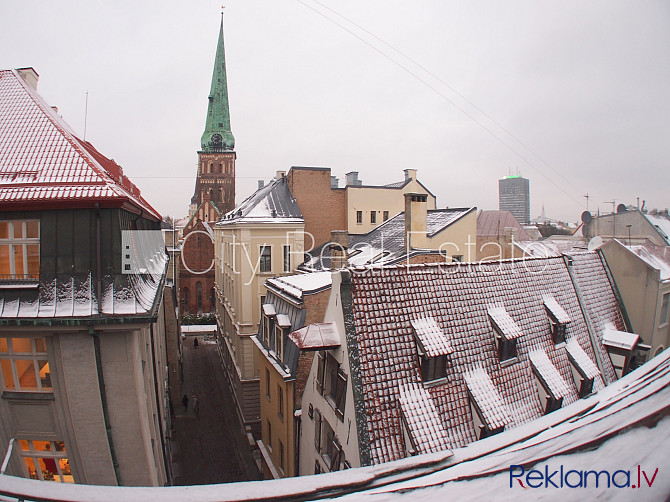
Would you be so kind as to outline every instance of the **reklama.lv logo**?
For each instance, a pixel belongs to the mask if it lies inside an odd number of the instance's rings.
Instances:
[[[628,470],[618,470],[611,472],[607,470],[568,470],[562,465],[557,470],[551,470],[549,466],[545,465],[543,470],[532,469],[528,471],[522,465],[510,465],[509,472],[509,488],[519,486],[525,489],[548,488],[584,488],[593,487],[598,488],[603,487],[612,488],[651,488],[658,473],[658,466],[650,477],[638,464],[637,472]]]

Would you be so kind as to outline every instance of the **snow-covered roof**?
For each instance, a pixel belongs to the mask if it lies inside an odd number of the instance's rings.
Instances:
[[[586,353],[577,340],[574,338],[567,341],[566,348],[567,352],[570,359],[584,377],[590,379],[598,377],[600,375],[600,371],[596,365]]]
[[[207,333],[217,333],[217,325],[215,324],[213,325],[182,325],[181,328],[182,333],[196,334]]]
[[[670,245],[670,218],[667,213],[659,214],[643,213],[644,215],[650,223],[658,232],[668,245]]]
[[[231,211],[225,214],[217,224],[217,226],[239,223],[305,223],[296,201],[289,190],[286,177],[281,177],[260,188]]]
[[[140,191],[124,174],[120,166],[100,153],[89,143],[78,138],[70,128],[30,85],[26,83],[16,70],[0,70],[0,205],[6,209],[17,210],[38,204],[44,209],[85,205],[92,208],[96,202],[103,207],[117,207],[128,204],[142,211],[150,218],[161,220],[159,213],[141,197]]]
[[[348,234],[348,241],[349,265],[354,266],[361,266],[371,264],[384,264],[397,262],[406,256],[405,241],[405,213],[401,212],[378,226],[366,234]],[[432,238],[477,209],[473,208],[452,208],[427,211],[427,236]],[[324,243],[308,253],[311,257],[303,264],[303,268],[311,270],[319,270],[330,269],[331,263],[331,256],[330,243]]]
[[[275,305],[267,303],[262,305],[262,309],[264,314],[267,316],[271,316],[276,315]]]
[[[289,317],[285,314],[277,314],[276,317],[276,322],[278,326],[283,327],[291,327],[291,321]]]
[[[498,305],[493,305],[488,307],[488,313],[491,320],[494,325],[494,327],[502,336],[508,340],[511,340],[523,336],[523,333],[519,327],[506,310],[504,306]]]
[[[562,324],[567,324],[571,322],[570,317],[556,300],[552,294],[548,294],[543,296],[545,306],[555,321]]]
[[[296,345],[300,350],[320,350],[339,347],[341,343],[340,335],[335,324],[331,322],[329,323],[313,323],[291,333],[288,336]]]
[[[650,267],[659,271],[661,281],[665,281],[670,280],[670,246],[659,246],[649,242],[649,243],[633,245],[627,245],[619,241],[619,243],[627,248],[631,252],[641,259]]]
[[[412,320],[431,317],[447,336],[452,352],[448,357],[444,378],[425,384],[449,437],[449,449],[465,445],[477,440],[477,432],[471,416],[464,374],[479,364],[489,375],[512,419],[507,428],[516,427],[544,414],[528,353],[530,349],[542,348],[570,389],[570,394],[564,398],[564,406],[579,398],[565,344],[554,344],[544,299],[547,294],[552,295],[571,319],[566,336],[576,339],[590,359],[602,361],[605,378],[598,376],[593,384],[596,391],[616,378],[605,348],[598,344],[599,358],[595,355],[587,323],[594,326],[612,322],[619,329],[625,328],[606,270],[596,253],[586,253],[584,258],[576,257],[571,266],[561,257],[510,260],[467,264],[435,264],[394,266],[350,270],[352,305],[350,314],[354,324],[354,335],[358,347],[359,365],[353,370],[359,373],[360,392],[364,397],[366,431],[362,433],[363,441],[369,441],[370,461],[375,464],[404,457],[397,397],[403,385],[423,382],[416,352],[416,338]],[[517,340],[518,361],[501,366],[489,315],[489,306],[504,304],[508,314],[517,326],[511,333],[524,333]],[[590,318],[585,318],[572,275],[579,276],[581,296]]]
[[[617,330],[610,327],[604,330],[603,337],[603,344],[609,347],[622,349],[630,351],[636,346],[640,339],[639,335],[632,333]]]
[[[304,295],[316,292],[329,288],[332,282],[332,274],[328,271],[319,271],[321,272],[301,273],[267,279],[266,284],[291,295],[297,299],[303,299]]]
[[[400,387],[398,400],[403,418],[418,453],[429,453],[448,450],[448,435],[442,423],[434,403],[428,391],[418,384],[409,384]]]
[[[529,256],[534,257],[539,257],[560,256],[563,254],[569,254],[575,252],[586,252],[588,249],[588,244],[583,238],[577,239],[546,239],[538,241],[534,241],[530,240],[526,241],[514,242],[517,247]]]
[[[538,348],[533,350],[529,351],[529,356],[532,365],[536,373],[548,391],[552,394],[553,398],[558,399],[571,395],[571,390],[566,381],[551,361],[543,349]]]
[[[426,318],[415,319],[411,321],[415,334],[423,352],[425,353],[427,357],[433,358],[438,356],[451,354],[453,350],[443,330],[437,324],[435,320],[431,317],[424,317]]]
[[[485,424],[489,429],[494,430],[504,427],[512,421],[511,415],[499,392],[494,385],[490,377],[484,368],[480,366],[465,372],[464,379],[469,392],[476,404],[477,409],[481,412]]]

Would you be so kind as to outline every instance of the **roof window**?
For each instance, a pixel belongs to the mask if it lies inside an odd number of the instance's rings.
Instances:
[[[568,396],[571,392],[570,388],[560,373],[551,361],[545,351],[541,349],[536,349],[529,352],[529,356],[532,368],[536,378],[540,400],[544,407],[545,414],[549,413],[558,409],[562,406],[564,397]]]
[[[545,295],[543,299],[549,318],[553,340],[555,345],[557,345],[565,342],[567,323],[568,325],[572,320],[555,298],[551,295]]]
[[[485,369],[480,366],[465,372],[464,377],[469,395],[475,429],[478,439],[482,439],[501,432],[504,430],[506,425],[512,422],[512,418],[508,409]]]
[[[430,316],[425,318],[417,319],[411,321],[414,332],[417,345],[417,351],[419,358],[419,363],[422,379],[425,382],[446,378],[446,370],[447,356],[454,352],[443,330],[439,327],[434,319]]]
[[[495,339],[498,351],[499,358],[501,363],[511,364],[518,361],[517,354],[517,339],[523,335],[522,331],[516,323],[507,312],[504,306],[500,305],[493,305],[488,307],[488,312],[495,335]]]

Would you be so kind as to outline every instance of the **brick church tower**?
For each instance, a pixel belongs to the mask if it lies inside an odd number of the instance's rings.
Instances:
[[[235,166],[236,154],[234,150],[235,141],[231,131],[227,85],[223,28],[223,13],[221,22],[210,92],[208,98],[208,107],[205,127],[201,140],[201,148],[198,152],[198,168],[194,195],[191,201],[191,207],[195,208],[194,220],[217,221],[221,215],[235,208]]]

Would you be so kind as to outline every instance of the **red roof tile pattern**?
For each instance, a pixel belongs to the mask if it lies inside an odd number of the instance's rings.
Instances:
[[[415,334],[426,356],[430,358],[451,354],[453,350],[446,337],[442,329],[440,328],[432,317],[416,319],[411,321],[412,327],[414,328]]]
[[[512,418],[508,429],[543,415],[543,410],[528,354],[531,349],[542,348],[568,386],[575,386],[570,361],[564,344],[554,345],[544,298],[547,293],[553,295],[573,321],[566,327],[566,336],[576,342],[591,359],[596,360],[587,326],[567,265],[561,256],[548,258],[469,264],[436,264],[356,269],[351,270],[352,312],[359,357],[357,372],[363,394],[371,463],[375,464],[406,457],[400,424],[399,396],[401,387],[412,384],[420,385],[429,393],[449,437],[449,448],[461,447],[476,440],[464,375],[479,365],[486,371]],[[431,316],[444,331],[454,352],[447,357],[446,379],[424,385],[418,363],[417,346],[411,320]],[[488,309],[491,304],[502,304],[523,333],[517,340],[518,363],[500,365]],[[602,286],[609,282],[603,266],[581,269],[582,282],[592,284],[589,302],[609,307],[614,300],[612,289]],[[609,358],[602,358],[602,364],[613,373]],[[602,308],[597,306],[592,311],[600,316]]]
[[[43,208],[60,207],[67,205],[92,205],[97,202],[104,206],[118,206],[129,204],[153,218],[160,220],[160,216],[141,196],[139,191],[123,173],[121,167],[98,152],[90,143],[80,140],[57,114],[15,70],[0,70],[0,205],[17,209],[19,204],[40,202]]]
[[[422,386],[415,384],[400,386],[399,403],[406,426],[419,454],[442,451],[448,448],[448,437],[429,393]]]
[[[598,347],[600,359],[609,362],[609,356],[602,343],[605,329],[611,324],[615,330],[627,331],[611,282],[607,279],[607,270],[599,253],[576,253],[571,256],[573,274],[586,307],[599,343]],[[603,375],[606,385],[616,380],[616,375],[611,364],[606,364]]]

